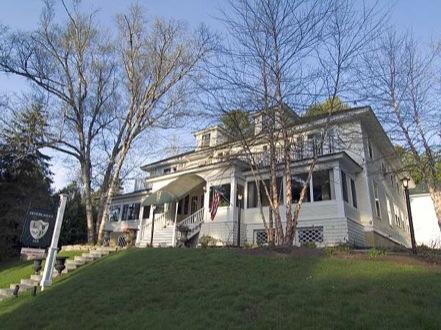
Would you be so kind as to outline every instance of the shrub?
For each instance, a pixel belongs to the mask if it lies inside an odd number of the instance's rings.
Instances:
[[[316,243],[313,241],[309,241],[311,242],[307,242],[301,245],[304,247],[313,249],[317,248]]]
[[[202,248],[204,248],[216,246],[216,244],[218,241],[218,240],[208,235],[204,235],[199,239],[199,243]]]
[[[385,256],[386,254],[386,250],[382,248],[380,249],[379,249],[374,248],[369,250],[368,255],[371,258],[375,258],[381,256]]]
[[[347,243],[343,243],[338,245],[330,247],[326,247],[324,250],[325,255],[330,256],[336,255],[339,254],[351,254],[352,252],[352,246]]]

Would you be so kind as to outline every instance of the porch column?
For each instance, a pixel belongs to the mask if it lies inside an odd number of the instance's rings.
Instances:
[[[135,244],[138,245],[141,240],[142,235],[143,235],[142,231],[144,223],[143,222],[143,218],[144,206],[141,205],[139,214],[138,225],[138,231],[136,236],[136,240]]]
[[[177,217],[179,201],[176,201],[175,204],[175,209],[174,226],[172,240],[172,247],[176,247],[176,239],[177,221]]]
[[[339,212],[339,215],[343,217],[345,215],[342,188],[342,180],[340,167],[336,166],[333,169],[334,184],[334,188],[335,198],[337,202]]]
[[[210,185],[207,181],[205,186],[206,190],[204,194],[204,221],[209,221],[209,199],[210,189]]]
[[[230,243],[234,244],[237,239],[237,232],[238,228],[236,220],[237,218],[236,197],[237,199],[237,179],[234,175],[234,172],[231,177],[230,198],[229,217],[229,221],[232,223],[233,227],[233,235],[232,240]]]

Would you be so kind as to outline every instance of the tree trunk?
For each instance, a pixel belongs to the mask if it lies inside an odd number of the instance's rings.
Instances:
[[[436,216],[437,216],[438,224],[441,230],[441,189],[440,189],[437,187],[430,185],[429,186],[429,192],[431,196],[434,205]]]
[[[94,244],[95,240],[94,220],[93,217],[93,206],[91,192],[90,166],[89,162],[83,162],[81,165],[81,176],[84,193],[84,197],[86,209],[87,233],[87,239],[89,244]]]
[[[125,143],[122,149],[117,162],[116,162],[114,171],[109,184],[109,188],[106,194],[105,203],[104,207],[102,209],[102,216],[98,220],[100,224],[98,232],[98,243],[102,244],[104,236],[104,229],[106,222],[108,218],[108,213],[112,198],[115,192],[115,189],[118,183],[120,173],[126,157],[133,139],[129,140],[131,141]]]

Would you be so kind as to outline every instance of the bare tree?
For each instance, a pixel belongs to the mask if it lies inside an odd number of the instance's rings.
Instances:
[[[415,41],[411,34],[399,34],[391,29],[376,45],[375,52],[364,58],[364,64],[360,76],[365,77],[359,82],[360,92],[364,92],[363,97],[378,105],[376,111],[386,128],[393,141],[404,148],[408,167],[403,169],[419,176],[426,185],[434,204],[439,226],[441,227],[441,161],[440,134],[439,95],[440,86],[439,74],[440,46],[426,47]]]
[[[209,54],[211,49],[212,37],[205,27],[201,27],[193,34],[189,33],[183,24],[174,20],[167,21],[156,19],[149,25],[146,21],[142,8],[135,5],[130,8],[127,14],[118,16],[118,21],[120,30],[119,51],[121,57],[122,75],[121,80],[124,86],[122,93],[127,101],[124,105],[125,112],[120,117],[117,138],[112,151],[110,160],[103,183],[103,192],[100,203],[99,226],[98,242],[102,240],[110,202],[115,190],[115,185],[119,179],[121,170],[127,155],[135,140],[146,130],[157,127],[165,128],[174,127],[187,116],[186,103],[194,91],[193,86],[198,77],[198,68],[201,61]]]
[[[354,66],[367,47],[381,32],[384,17],[376,5],[359,9],[350,1],[324,1],[242,0],[230,2],[230,11],[224,12],[223,19],[232,38],[226,48],[220,52],[220,60],[211,71],[215,82],[207,92],[216,107],[223,114],[238,108],[251,113],[258,112],[262,117],[261,129],[258,136],[251,137],[239,132],[238,136],[256,182],[259,187],[265,174],[269,172],[270,184],[263,184],[263,190],[268,200],[271,212],[268,223],[262,211],[262,219],[271,243],[290,246],[294,240],[298,219],[309,182],[319,155],[315,153],[310,162],[308,176],[301,191],[299,200],[293,209],[291,190],[291,172],[294,152],[303,142],[296,139],[296,126],[301,120],[299,115],[303,109],[320,99],[327,99],[330,104],[327,117],[316,145],[322,146],[326,138],[331,115],[348,89]],[[277,171],[282,168],[286,191],[284,198],[286,209],[286,225],[283,229],[280,207]],[[256,153],[256,145],[267,144],[268,167],[261,168],[261,155]],[[298,113],[293,112],[286,104],[292,104]]]
[[[80,165],[82,185],[86,207],[88,234],[88,241],[93,243],[94,237],[93,206],[91,181],[92,175],[92,150],[102,131],[113,119],[112,111],[117,83],[115,75],[116,69],[112,44],[108,40],[97,28],[94,13],[84,14],[80,11],[79,2],[74,2],[71,10],[62,2],[68,20],[64,26],[54,22],[54,10],[52,2],[46,1],[38,28],[31,33],[17,32],[4,32],[0,44],[0,71],[24,77],[41,93],[46,95],[52,111],[52,131],[46,142],[47,145],[76,159]]]

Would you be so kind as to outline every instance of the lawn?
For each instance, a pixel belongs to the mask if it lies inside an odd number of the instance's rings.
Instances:
[[[242,251],[218,249],[131,249],[111,256],[79,269],[60,280],[51,288],[35,297],[25,296],[0,303],[0,324],[2,328],[51,328],[55,329],[110,328],[137,328],[156,329],[179,328],[219,329],[232,328],[366,328],[370,329],[387,328],[439,328],[441,321],[441,274],[438,268],[418,264],[385,260],[311,256],[272,256],[252,255]]]
[[[21,279],[31,278],[29,277],[34,273],[33,266],[33,261],[25,261],[17,259],[5,262],[0,264],[0,288],[8,288],[10,284],[15,283],[19,283]],[[80,255],[86,251],[63,251],[58,255],[67,257],[72,258],[77,255]]]

